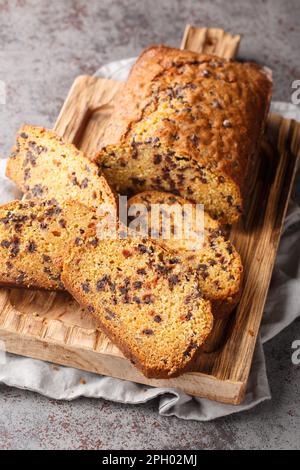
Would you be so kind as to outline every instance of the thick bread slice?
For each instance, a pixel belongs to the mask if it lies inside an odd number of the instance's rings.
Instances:
[[[137,210],[141,210],[141,204],[147,208],[148,220],[148,226],[150,230],[151,215],[151,205],[156,204],[161,205],[161,215],[169,216],[172,221],[175,236],[183,238],[162,238],[161,231],[161,221],[158,228],[154,226],[154,230],[159,236],[157,242],[166,249],[182,259],[183,263],[193,272],[197,273],[199,285],[204,297],[212,302],[214,316],[219,318],[230,314],[239,300],[242,288],[242,278],[243,268],[240,256],[230,241],[226,240],[217,222],[204,212],[204,230],[203,245],[195,249],[190,249],[196,247],[197,238],[185,239],[178,217],[182,217],[182,212],[175,211],[178,206],[184,210],[190,207],[195,211],[195,205],[189,201],[171,194],[154,191],[149,191],[134,196],[128,202],[129,209],[133,210],[135,205]],[[196,220],[193,216],[191,220],[195,234],[199,235],[199,227],[195,227]],[[142,223],[144,216],[140,216],[138,220]],[[151,235],[149,229],[147,235]]]
[[[214,56],[160,46],[152,46],[145,50],[134,65],[127,82],[117,99],[115,108],[105,132],[102,147],[95,158],[100,165],[110,185],[119,193],[132,195],[147,190],[158,190],[172,193],[205,205],[205,210],[222,223],[233,223],[239,218],[244,209],[250,178],[256,163],[257,148],[264,126],[270,102],[272,83],[269,74],[262,68],[250,63],[241,63]]]
[[[61,280],[62,264],[67,252],[68,243],[73,239],[75,243],[79,243],[81,237],[97,223],[93,210],[77,203],[67,202],[60,206],[53,201],[15,201],[0,207],[0,285],[4,286],[48,289],[53,290],[64,290]]]
[[[131,239],[101,240],[92,236],[87,238],[78,246],[73,246],[70,256],[64,264],[62,279],[67,289],[79,303],[98,319],[100,327],[107,335],[122,351],[147,377],[158,378],[167,378],[176,376],[185,371],[198,355],[201,348],[212,328],[213,320],[210,302],[203,299],[193,275],[188,275],[180,262],[154,242],[141,238]]]
[[[97,207],[102,203],[114,205],[115,201],[113,194],[97,166],[88,160],[86,156],[72,144],[64,142],[62,138],[52,131],[42,128],[25,125],[20,130],[17,136],[17,142],[7,163],[6,175],[15,182],[20,189],[25,193],[27,199],[37,198],[45,200],[55,198],[59,204],[66,200],[74,199],[90,207]]]

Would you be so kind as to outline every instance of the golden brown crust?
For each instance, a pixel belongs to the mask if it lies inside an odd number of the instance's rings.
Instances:
[[[142,146],[155,146],[158,153],[169,150],[178,156],[184,156],[201,168],[209,169],[215,176],[226,176],[231,184],[235,185],[235,192],[244,198],[247,184],[247,168],[251,169],[251,165],[267,114],[271,95],[271,82],[267,73],[255,64],[236,62],[213,56],[159,46],[152,46],[143,52],[134,66],[125,87],[118,98],[118,103],[105,132],[102,150],[94,158],[103,165],[104,174],[108,161],[107,154],[114,151],[115,147],[133,147],[142,154]],[[186,197],[176,183],[176,193]],[[160,189],[143,186],[141,190]],[[153,177],[157,174],[157,167],[153,166]],[[171,168],[171,174],[175,172],[176,168]],[[132,192],[137,192],[135,187]]]

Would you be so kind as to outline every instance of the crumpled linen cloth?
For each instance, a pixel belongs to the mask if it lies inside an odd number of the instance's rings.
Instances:
[[[66,400],[71,400],[81,396],[98,398],[102,398],[121,403],[140,404],[159,397],[158,411],[161,415],[170,416],[174,415],[180,418],[188,420],[208,421],[220,417],[250,409],[259,403],[271,398],[266,371],[263,343],[271,339],[292,322],[300,315],[299,293],[300,289],[300,197],[291,199],[287,216],[265,309],[262,325],[255,352],[247,389],[245,400],[242,405],[236,406],[223,404],[200,398],[193,398],[178,390],[170,388],[155,388],[108,377],[101,376],[66,367],[54,367],[48,363],[7,353],[5,360],[0,361],[0,382],[16,387],[34,391],[55,399]],[[135,59],[134,58],[111,63],[99,69],[96,75],[114,79],[125,80],[129,70]],[[13,184],[4,177],[5,163],[4,159],[0,163],[0,203],[6,202],[19,196]],[[272,106],[272,111],[300,121],[300,108],[290,104],[274,102]],[[294,193],[300,195],[300,174],[296,183],[298,190]],[[95,412],[97,407],[97,402],[95,402]]]

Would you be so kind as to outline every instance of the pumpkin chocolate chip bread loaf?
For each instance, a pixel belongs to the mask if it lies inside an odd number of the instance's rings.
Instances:
[[[82,305],[98,319],[100,327],[107,335],[122,351],[147,377],[158,378],[167,378],[179,375],[194,361],[212,328],[213,320],[210,302],[203,299],[194,276],[187,274],[180,261],[150,240],[139,238],[130,238],[114,240],[100,240],[92,236],[87,238],[78,246],[74,246],[69,257],[65,262],[62,278],[67,289],[75,298]]]
[[[32,201],[15,201],[0,207],[0,286],[9,286],[29,287],[53,290],[60,290],[64,289],[61,279],[62,264],[67,252],[68,243],[73,239],[75,244],[80,242],[80,238],[89,229],[97,223],[93,210],[75,202],[65,203],[60,206],[54,201]]]
[[[143,52],[134,66],[127,82],[117,99],[117,105],[105,132],[103,146],[95,158],[111,186],[118,192],[131,195],[147,190],[158,190],[172,193],[205,205],[205,210],[222,223],[234,223],[243,211],[248,179],[255,161],[258,142],[262,133],[270,101],[272,83],[267,72],[255,64],[235,62],[214,56],[179,50],[161,46],[153,46]]]
[[[135,217],[139,214],[140,232],[151,236],[150,227],[158,243],[167,250],[180,258],[186,267],[197,274],[200,289],[204,297],[211,301],[214,317],[219,318],[230,314],[238,302],[241,295],[243,266],[239,255],[234,247],[224,236],[220,230],[219,224],[206,213],[203,213],[203,225],[199,228],[196,224],[196,214],[187,211],[191,208],[195,211],[195,205],[180,197],[167,193],[149,191],[137,195],[128,200],[129,214]],[[185,238],[183,219],[184,211],[191,215],[190,220],[185,219],[192,227],[191,238]],[[171,237],[163,238],[162,227],[168,225],[168,220],[172,225]],[[159,217],[151,222],[151,215],[154,209],[154,205],[160,205]],[[203,232],[203,238],[199,239],[201,228]],[[144,217],[148,218],[146,226],[143,222]],[[142,210],[144,206],[147,210],[144,216]],[[198,240],[199,246],[195,245]]]
[[[27,199],[37,198],[46,200],[55,198],[58,203],[71,199],[76,200],[90,207],[98,207],[101,203],[114,204],[114,197],[105,179],[101,174],[97,166],[88,160],[86,156],[72,144],[64,142],[62,138],[52,131],[27,125],[20,129],[17,138],[17,142],[8,161],[6,173],[25,194]]]

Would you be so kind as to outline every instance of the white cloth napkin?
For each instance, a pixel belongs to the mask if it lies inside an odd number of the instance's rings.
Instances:
[[[226,405],[205,399],[193,398],[178,390],[169,388],[158,389],[142,385],[89,373],[66,367],[55,367],[51,364],[37,360],[7,354],[4,363],[0,365],[0,381],[10,386],[31,390],[55,399],[71,400],[80,396],[101,398],[122,403],[141,404],[159,396],[159,403],[158,410],[161,415],[169,416],[174,415],[180,418],[207,421],[252,408],[259,403],[271,398],[266,371],[263,343],[276,335],[300,315],[300,305],[298,300],[300,288],[300,197],[290,202],[288,215],[286,221],[266,306],[261,331],[261,337],[258,339],[244,403],[240,406]],[[96,75],[104,77],[122,80],[126,79],[129,70],[135,59],[129,59],[109,64],[101,68]],[[0,165],[0,203],[16,198],[18,194],[13,185],[4,177],[5,161],[1,160]],[[272,103],[272,110],[285,116],[300,121],[300,108],[286,103]],[[298,178],[298,189],[300,186],[300,178]]]

